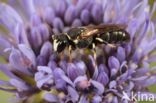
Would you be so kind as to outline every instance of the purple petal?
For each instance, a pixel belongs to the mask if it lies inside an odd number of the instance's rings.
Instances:
[[[39,29],[40,28],[35,27],[31,29],[30,37],[30,41],[33,47],[36,51],[38,54],[39,51],[38,50],[41,44],[42,44],[42,40],[41,35]]]
[[[52,72],[51,68],[50,68],[46,66],[38,66],[37,69],[40,73],[41,72],[52,73]]]
[[[64,14],[67,8],[67,4],[66,1],[62,0],[60,0],[57,2],[56,9],[56,14],[61,17],[64,17]]]
[[[45,57],[47,60],[49,58],[52,52],[52,44],[51,43],[47,41],[47,42],[44,43],[40,51],[40,55]]]
[[[118,103],[118,99],[117,96],[114,96],[112,102],[113,103]]]
[[[2,3],[0,5],[0,14],[1,12],[0,19],[1,17],[0,22],[0,23],[5,26],[8,30],[13,31],[16,24],[19,23],[23,24],[23,21],[16,11],[11,7],[9,5]]]
[[[115,81],[111,81],[109,84],[109,88],[111,89],[116,87],[117,86],[117,82]]]
[[[109,73],[108,70],[108,68],[104,65],[106,64],[100,64],[98,68],[99,68],[99,73],[104,72],[107,74]]]
[[[51,60],[57,62],[59,62],[60,59],[59,58],[56,54],[51,54],[50,59]]]
[[[97,93],[98,94],[102,94],[104,91],[104,86],[100,83],[96,81],[92,80],[91,79],[91,84],[93,84],[93,85],[97,90],[96,94]]]
[[[53,70],[54,70],[58,67],[57,66],[56,62],[51,60],[50,62],[49,60],[48,67],[49,67]]]
[[[93,7],[94,4],[95,6],[95,0],[89,0],[87,4],[86,6],[85,4],[85,9],[89,10],[90,11]]]
[[[112,69],[111,70],[111,78],[114,79],[116,78],[116,74],[118,73],[118,70],[114,68]]]
[[[57,29],[59,28],[53,28],[53,33],[55,34],[59,34],[61,32]]]
[[[129,73],[127,71],[125,74],[124,72],[121,76],[120,74],[119,81],[121,83],[122,83],[126,81],[127,80],[128,80]]]
[[[55,80],[63,79],[61,80],[63,80],[72,86],[74,86],[73,82],[65,75],[63,70],[59,68],[56,68],[54,71],[54,76]]]
[[[2,57],[8,60],[9,56],[6,52],[7,52],[7,49],[11,48],[11,46],[12,44],[7,41],[9,40],[7,40],[2,36],[0,34],[0,53],[1,57]],[[7,36],[7,38],[8,38],[8,37]]]
[[[10,67],[8,65],[0,63],[0,70],[7,76],[11,78],[13,78],[17,80],[21,80],[21,79],[12,73],[9,69]]]
[[[65,81],[72,86],[74,86],[73,82],[65,75],[60,76],[63,78],[61,79]]]
[[[42,0],[33,0],[35,7],[39,9],[39,10],[42,9],[46,8],[47,7],[51,7],[49,6],[55,7],[56,3],[56,0],[46,0],[46,2]]]
[[[67,31],[71,28],[67,26],[65,28],[64,26],[63,32],[69,32]]]
[[[30,20],[31,26],[35,27],[33,26],[39,26],[41,23],[41,17],[36,13],[35,13],[31,15],[31,19]]]
[[[38,80],[36,85],[37,85],[38,88],[43,88],[41,89],[48,90],[49,91],[51,87],[54,82],[53,77],[52,75],[47,75],[43,77],[41,78],[43,79]]]
[[[80,17],[83,24],[84,23],[86,25],[88,25],[90,21],[90,14],[88,10],[86,9],[84,9],[81,13]]]
[[[47,63],[47,61],[45,57],[43,56],[41,56],[39,55],[36,60],[38,66],[45,66]]]
[[[30,46],[27,36],[24,26],[21,24],[17,23],[16,27],[15,25],[14,33],[18,44],[24,44],[28,46],[29,48]]]
[[[64,24],[62,20],[60,19],[62,18],[56,17],[53,21],[53,27],[56,28],[61,31],[62,29],[63,31],[64,25]]]
[[[44,96],[44,99],[50,102],[58,102],[59,100],[59,98],[55,95],[48,93],[47,92]]]
[[[27,68],[28,64],[27,66],[25,58],[23,58],[18,50],[16,50],[13,48],[10,55],[9,60],[11,67],[12,65],[12,70],[13,68],[15,72],[16,70],[22,72],[22,73],[27,75],[32,76],[32,75],[28,70]]]
[[[20,1],[22,5],[22,8],[23,6],[28,18],[30,18],[31,15],[35,12],[36,12],[34,5],[34,4],[33,0],[28,0],[30,1],[25,0],[27,1],[23,0],[25,1],[21,0]]]
[[[101,96],[95,95],[92,100],[93,103],[101,103],[102,100]]]
[[[76,6],[79,11],[83,10],[86,6],[87,4],[88,6],[88,3],[92,0],[84,0],[86,1],[82,0],[80,0],[78,1]]]
[[[78,27],[82,26],[81,20],[79,19],[75,19],[72,24],[72,27]]]
[[[0,90],[9,92],[13,93],[17,93],[17,90],[13,89],[9,89],[1,88],[0,86]]]
[[[133,74],[132,72],[132,77],[136,77],[141,76],[156,69],[156,66],[153,67],[149,69],[147,68],[145,69],[141,68],[137,69]]]
[[[95,23],[101,23],[102,21],[103,15],[103,11],[101,5],[94,5],[91,12],[93,19]]]
[[[32,49],[29,47],[23,44],[19,44],[18,47],[23,54],[29,59],[34,66],[36,66],[36,57]]]
[[[43,41],[47,41],[49,39],[50,35],[49,31],[51,31],[47,28],[49,27],[45,24],[41,24],[39,25],[39,29],[41,36],[41,37]]]
[[[61,69],[65,72],[67,72],[67,62],[64,60],[63,59],[60,63],[60,65]]]
[[[96,64],[92,56],[90,55],[89,54],[90,61],[91,59],[92,66],[96,65]]]
[[[124,90],[129,91],[131,91],[135,86],[134,82],[130,81],[128,85],[124,86]]]
[[[130,43],[128,46],[127,44],[125,48],[126,52],[126,56],[129,56],[131,52],[132,49]]]
[[[128,25],[127,31],[130,33],[130,36],[132,40],[134,38],[136,33],[138,30],[140,26],[137,19],[133,18],[135,19],[132,19]],[[134,27],[135,27],[135,28],[134,29]]]
[[[78,101],[79,97],[79,95],[75,89],[70,86],[68,86],[68,92],[70,95],[73,101],[76,101],[74,102]]]
[[[38,81],[42,79],[45,75],[43,72],[38,72],[36,73],[35,74],[35,78],[34,76],[35,81]]]
[[[134,78],[131,78],[131,80],[136,82],[139,81],[147,79],[149,77],[147,75],[143,76]]]
[[[98,77],[97,80],[99,82],[103,84],[103,86],[106,86],[109,81],[108,75],[104,72],[101,72]]]
[[[35,80],[37,83],[37,87],[40,88],[47,90],[50,90],[51,87],[54,82],[53,78],[53,74],[51,73],[53,73],[51,69],[52,68],[50,68],[46,66],[38,66],[37,70],[38,68],[38,72],[36,73],[35,74]]]
[[[77,17],[77,10],[75,6],[74,5],[70,5],[67,9],[65,13],[64,19],[65,21],[65,23],[70,24],[74,21],[73,20]]]
[[[103,22],[107,23],[112,19],[111,15],[113,6],[113,2],[112,4],[113,1],[111,1],[110,0],[109,5],[103,3],[104,7],[105,5],[107,6],[103,8],[105,8],[105,10],[103,18]]]
[[[10,79],[10,84],[17,88],[24,90],[28,90],[30,88],[25,84],[27,83],[25,83],[22,81],[21,81],[14,79]]]
[[[137,81],[134,83],[138,86],[147,87],[153,85],[155,85],[156,83],[156,78],[155,80],[156,76],[151,76],[150,78],[138,81]]]
[[[81,81],[86,81],[87,79],[87,77],[85,76],[78,76],[74,81],[74,83],[75,87],[77,83]]]
[[[12,87],[12,86],[8,81],[0,80],[0,87],[4,86],[7,87]]]
[[[121,63],[123,60],[125,60],[126,56],[124,48],[120,47],[118,47],[117,52],[117,57]]]
[[[117,58],[113,56],[111,56],[110,58],[109,56],[108,63],[110,69],[116,68],[114,69],[119,69],[120,64]]]
[[[80,98],[80,99],[79,103],[90,103],[89,100],[88,100],[86,95],[82,95]]]
[[[66,74],[64,72],[62,69],[58,68],[57,68],[55,69],[54,69],[53,73],[54,71],[54,76],[55,80],[60,79],[61,79],[61,76]]]
[[[67,68],[67,73],[69,77],[73,82],[76,78],[77,77],[80,75],[80,71],[77,69],[75,65],[71,63],[71,65],[70,63],[68,67]]]
[[[44,21],[48,21],[46,22],[51,25],[53,24],[53,21],[55,17],[55,13],[54,9],[50,7],[46,7],[44,11],[43,18]]]
[[[120,67],[120,73],[122,74],[126,72],[128,68],[127,63],[126,61],[123,61]]]
[[[86,72],[87,68],[84,62],[82,61],[78,61],[80,62],[76,62],[75,64],[78,69],[80,72],[81,73],[83,73],[80,75],[84,75]]]

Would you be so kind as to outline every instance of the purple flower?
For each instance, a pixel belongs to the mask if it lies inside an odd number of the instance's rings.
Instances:
[[[156,71],[155,73],[156,66],[151,67],[149,63],[156,62],[156,54],[152,51],[156,50],[156,35],[154,30],[156,21],[153,15],[156,10],[156,4],[155,2],[151,11],[147,0],[111,0],[109,1],[103,0],[49,0],[45,1],[41,0],[18,0],[20,2],[8,0],[7,4],[3,2],[0,2],[0,23],[2,30],[0,27],[0,55],[7,63],[0,63],[0,70],[11,79],[8,81],[0,80],[0,90],[11,92],[17,96],[17,99],[12,101],[22,102],[27,103],[31,102],[39,103],[43,102],[47,103],[51,102],[68,103],[130,103],[129,99],[122,99],[126,95],[132,97],[132,92],[139,93],[153,94],[156,100],[156,94],[152,93],[148,90],[148,86],[155,85],[156,83]],[[72,63],[69,64],[69,58],[66,49],[62,60],[61,55],[54,52],[52,44],[51,35],[67,32],[70,28],[89,25],[99,25],[101,24],[126,24],[127,26],[126,30],[130,35],[131,41],[126,44],[116,45],[118,48],[113,48],[101,45],[96,48],[97,54],[97,61],[95,61],[88,51],[87,49],[72,51]],[[34,98],[38,98],[37,102]]]

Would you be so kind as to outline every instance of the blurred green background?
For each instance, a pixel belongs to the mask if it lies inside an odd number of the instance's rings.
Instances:
[[[11,93],[10,93],[3,91],[0,90],[0,103],[14,103],[10,101],[8,101],[8,98],[15,98],[15,96]],[[0,71],[0,80],[7,80],[8,82],[9,78],[6,76]],[[155,93],[156,93],[156,85],[152,85],[154,86],[150,86],[149,89],[151,91]],[[153,3],[154,5],[155,0],[149,0],[149,3],[152,9]],[[3,58],[0,57],[0,62],[5,62],[3,59]],[[152,63],[151,66],[151,67],[156,65],[156,63]],[[0,0],[0,1],[4,2],[7,0]],[[139,102],[142,103],[149,103],[149,102]],[[3,29],[1,27],[0,25],[0,29]],[[154,102],[153,103],[156,103],[156,101]],[[155,14],[156,16],[156,13]],[[150,102],[151,103],[153,102]]]

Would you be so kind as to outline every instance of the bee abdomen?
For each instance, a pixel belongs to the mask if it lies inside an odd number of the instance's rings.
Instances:
[[[130,39],[129,34],[125,31],[121,31],[123,30],[119,31],[115,31],[107,32],[100,34],[100,38],[104,41],[108,43],[124,43],[129,41]]]

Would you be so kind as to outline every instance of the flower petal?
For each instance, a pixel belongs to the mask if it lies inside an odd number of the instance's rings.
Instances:
[[[23,21],[16,11],[10,6],[6,4],[2,3],[0,5],[0,15],[1,13],[0,18],[0,23],[5,26],[8,30],[13,31],[16,24],[19,23],[23,24]]]
[[[67,8],[67,4],[66,1],[62,0],[60,0],[57,2],[56,9],[56,14],[61,17],[64,17],[65,12]]]
[[[72,98],[72,100],[76,102],[77,100],[78,102],[79,96],[79,95],[77,91],[73,88],[70,86],[68,86],[68,92]]]
[[[58,102],[59,100],[59,98],[55,95],[48,93],[47,92],[44,96],[44,99],[50,102]]]
[[[53,27],[56,28],[61,31],[61,29],[62,31],[64,27],[63,20],[62,22],[61,18],[57,17],[53,20]]]
[[[84,9],[81,13],[80,17],[83,24],[84,23],[86,25],[88,25],[90,21],[90,12],[86,9]]]
[[[41,23],[41,18],[37,13],[34,13],[31,15],[31,19],[30,20],[31,26],[36,27],[34,26],[39,26]]]
[[[103,84],[103,86],[106,86],[109,81],[108,75],[104,72],[100,72],[102,73],[99,73],[97,80],[99,82]]]
[[[113,56],[111,56],[110,58],[109,56],[108,62],[109,68],[112,69],[114,68],[118,70],[120,65],[120,64],[117,58]]]
[[[70,5],[67,9],[65,13],[64,19],[65,21],[65,23],[70,24],[74,21],[73,20],[77,17],[77,10],[75,6],[74,5]]]
[[[81,74],[77,67],[75,66],[77,65],[75,65],[71,63],[71,65],[70,63],[68,67],[67,68],[67,73],[69,77],[73,82],[76,78],[77,77]]]
[[[92,100],[93,103],[100,103],[102,101],[102,97],[97,95],[95,95]]]
[[[97,89],[96,93],[98,94],[102,94],[104,91],[104,86],[100,83],[96,81],[92,80],[91,79],[91,84],[93,84],[93,86]]]
[[[28,46],[29,48],[30,46],[27,35],[25,29],[23,25],[19,23],[17,23],[14,30],[14,33],[18,44],[24,44]]]
[[[29,90],[29,88],[24,81],[20,81],[15,79],[10,79],[10,84],[17,88],[19,88],[23,90]]]
[[[49,42],[45,42],[42,47],[40,51],[40,55],[45,57],[47,60],[49,58],[52,52],[52,44]]]
[[[78,27],[82,26],[81,20],[79,19],[75,19],[72,24],[72,27]]]
[[[35,65],[36,67],[36,57],[32,49],[26,45],[22,44],[19,44],[18,47],[23,54],[30,60],[34,67]]]
[[[44,11],[43,18],[44,21],[48,21],[46,22],[51,25],[53,24],[53,21],[55,17],[55,13],[54,9],[50,7],[46,7]]]

